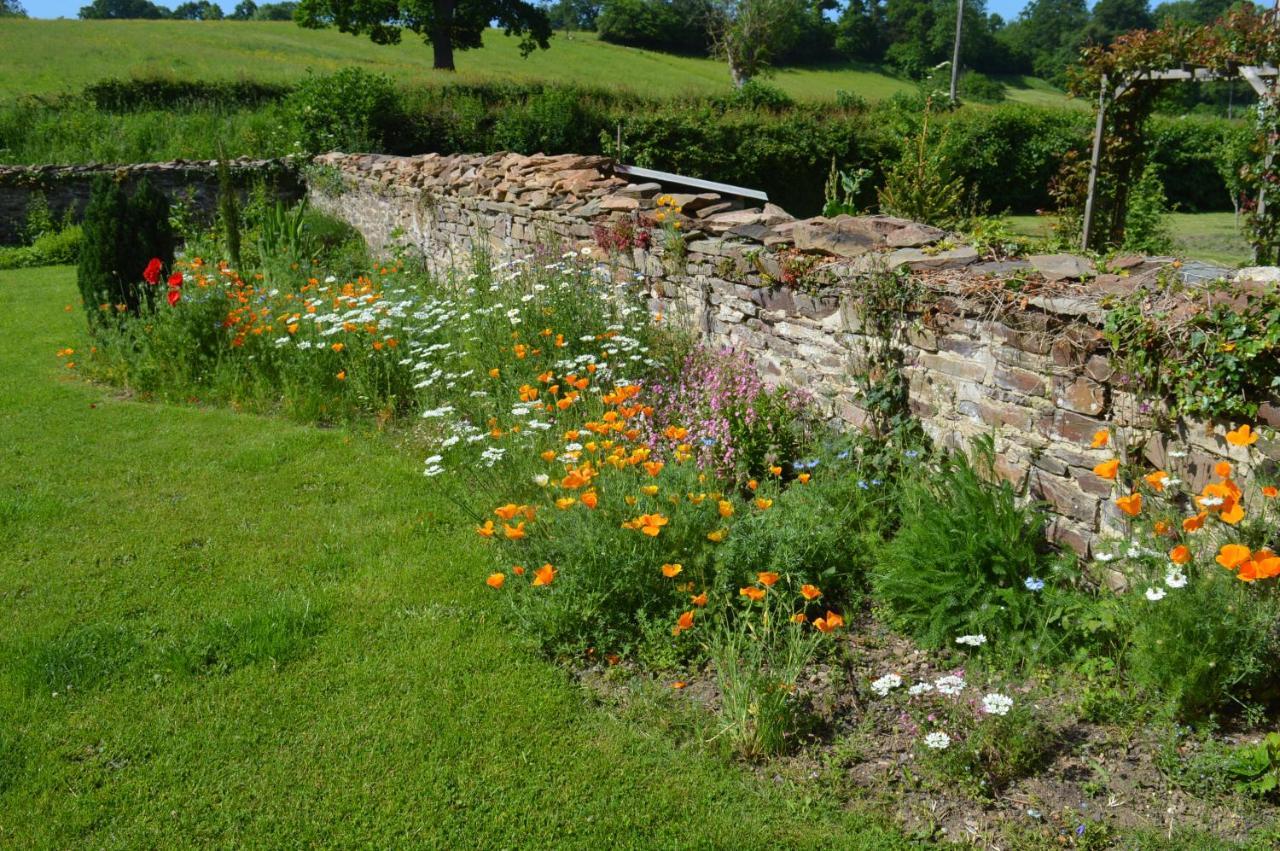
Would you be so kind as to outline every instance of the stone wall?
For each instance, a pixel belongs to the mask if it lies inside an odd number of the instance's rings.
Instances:
[[[319,179],[309,187],[314,204],[352,223],[377,251],[407,244],[442,269],[467,265],[478,249],[501,259],[573,247],[622,264],[644,280],[657,308],[691,323],[708,342],[746,347],[771,379],[811,390],[829,415],[858,428],[868,423],[858,390],[870,339],[864,331],[858,297],[870,269],[907,265],[926,288],[901,340],[910,387],[910,407],[936,442],[961,447],[983,434],[995,437],[999,473],[1049,504],[1055,515],[1051,536],[1083,552],[1099,534],[1122,529],[1124,520],[1110,500],[1111,486],[1090,471],[1115,451],[1088,448],[1094,432],[1107,427],[1128,441],[1139,441],[1151,462],[1199,488],[1220,458],[1243,463],[1246,454],[1226,445],[1224,423],[1184,423],[1164,433],[1154,431],[1153,403],[1134,394],[1112,367],[1102,331],[1102,298],[1153,284],[1159,275],[1181,274],[1171,258],[1120,257],[1102,275],[1088,260],[1067,255],[1042,256],[1016,262],[984,260],[977,251],[938,229],[886,216],[796,220],[773,205],[748,210],[731,198],[669,186],[628,183],[603,157],[496,155],[399,157],[329,154],[317,159]],[[669,196],[678,206],[686,256],[665,252],[656,214]],[[1263,416],[1280,425],[1280,412],[1266,407]]]
[[[189,196],[197,209],[206,214],[211,213],[216,203],[217,192],[216,161],[180,161],[123,165],[96,164],[70,165],[0,166],[0,245],[20,242],[29,206],[35,193],[43,193],[56,219],[61,220],[66,210],[71,209],[78,220],[88,200],[92,184],[99,175],[108,174],[121,181],[130,191],[144,175],[172,199]],[[290,160],[253,160],[243,158],[230,161],[233,182],[244,192],[259,179],[265,180],[282,199],[293,201],[303,196],[304,189],[297,162]]]

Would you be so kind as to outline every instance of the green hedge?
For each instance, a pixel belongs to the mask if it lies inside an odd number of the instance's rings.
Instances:
[[[0,107],[0,162],[126,162],[217,157],[220,144],[229,155],[273,156],[335,148],[409,154],[427,152],[615,153],[620,131],[624,161],[765,190],[775,202],[800,215],[816,213],[832,159],[840,168],[871,168],[865,203],[874,203],[874,188],[919,119],[919,98],[905,97],[871,105],[851,96],[823,105],[790,103],[766,85],[745,95],[654,100],[600,89],[537,84],[495,83],[399,89],[387,77],[349,68],[335,74],[310,78],[283,98],[245,106],[268,90],[229,84],[182,84],[142,80],[99,84],[94,95],[44,104],[29,99]],[[1048,188],[1066,151],[1087,149],[1091,120],[1087,111],[1005,104],[962,108],[937,117],[946,132],[949,159],[966,183],[974,209],[1027,213],[1052,207]],[[1243,129],[1222,119],[1157,117],[1152,123],[1152,153],[1170,203],[1187,211],[1230,209],[1230,199],[1219,166],[1232,167],[1222,142]]]
[[[164,77],[138,77],[123,79],[106,79],[90,85],[83,90],[83,94],[96,109],[106,112],[129,112],[150,109],[189,109],[215,105],[225,107],[251,107],[283,98],[295,89],[292,85],[248,80],[221,81],[191,80]]]

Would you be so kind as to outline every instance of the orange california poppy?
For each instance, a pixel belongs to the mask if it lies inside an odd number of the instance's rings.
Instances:
[[[1153,529],[1155,535],[1159,536],[1163,536],[1169,533],[1170,529],[1170,525],[1166,522],[1161,520],[1155,522]]]
[[[782,472],[782,466],[770,466],[770,473],[775,476],[780,476]]]
[[[1115,480],[1119,466],[1119,460],[1112,459],[1096,465],[1093,469],[1094,474],[1104,479]]]
[[[531,584],[535,587],[540,586],[546,586],[552,583],[559,572],[549,563],[547,563],[534,571],[534,578]]]
[[[821,632],[829,633],[844,625],[844,620],[842,616],[829,610],[828,609],[825,616],[814,619],[813,626]]]
[[[656,537],[660,532],[662,527],[668,524],[668,518],[658,513],[641,515],[638,519],[640,531],[644,534],[650,537]]]
[[[502,588],[505,582],[506,576],[504,573],[499,572],[490,574],[486,580],[486,584],[490,587],[496,589]]]
[[[802,484],[807,485],[811,478],[811,473],[805,472],[801,473],[797,476],[797,480]]]
[[[486,538],[493,537],[495,530],[494,524],[492,520],[487,520],[484,524],[476,527],[476,533]]]
[[[678,618],[676,625],[672,631],[672,635],[678,635],[683,631],[691,629],[694,624],[694,612],[692,610],[681,613]]]
[[[1146,475],[1144,479],[1157,493],[1162,492],[1166,482],[1169,478],[1168,474],[1163,471],[1158,470]]]
[[[715,530],[707,534],[708,540],[717,543],[724,541],[728,533],[728,529],[721,529]]]
[[[1251,582],[1273,576],[1280,572],[1280,558],[1276,557],[1274,553],[1267,549],[1263,549],[1253,553],[1249,560],[1241,564],[1236,577],[1242,581]]]
[[[547,450],[539,454],[543,461],[549,462],[554,461],[557,456],[556,452],[552,450]]]
[[[803,612],[798,612],[793,614],[790,618],[791,622],[799,624],[804,624],[807,620],[807,615]]]
[[[670,440],[678,442],[684,440],[688,433],[688,428],[673,426],[668,426],[664,431],[664,436]]]
[[[1092,448],[1103,448],[1110,442],[1110,435],[1108,430],[1102,429],[1104,430],[1099,430],[1094,433],[1091,444]]]
[[[692,604],[699,607],[706,607],[708,600],[708,594],[704,591],[696,596],[691,597]]]
[[[768,510],[773,504],[773,500],[766,498],[756,498],[754,502],[755,506],[760,510]]]
[[[1265,579],[1280,575],[1280,558],[1269,551],[1264,550],[1254,554],[1252,562],[1254,575],[1258,579]]]
[[[1232,431],[1227,432],[1225,436],[1228,443],[1234,446],[1250,446],[1257,442],[1259,435],[1251,429],[1251,425],[1244,424]]]
[[[587,491],[582,494],[580,501],[590,509],[595,509],[598,503],[598,496],[595,491]]]
[[[1172,562],[1177,565],[1184,565],[1190,562],[1192,557],[1189,548],[1184,545],[1177,545],[1169,553],[1169,557]]]
[[[669,578],[673,578],[682,572],[682,565],[679,563],[666,563],[661,566],[661,571],[664,577]]]
[[[1207,512],[1201,511],[1196,516],[1185,518],[1182,522],[1182,527],[1185,532],[1193,532],[1202,528],[1207,517]]]
[[[1229,498],[1223,506],[1218,518],[1228,524],[1235,525],[1245,518],[1245,512],[1242,503],[1233,498]]]
[[[579,469],[572,469],[561,481],[562,488],[571,489],[577,489],[586,485],[589,481],[591,477]]]
[[[1219,477],[1225,479],[1231,476],[1232,469],[1231,464],[1225,461],[1219,461],[1214,468],[1215,474]]]
[[[724,500],[719,500],[717,508],[720,517],[727,518],[734,514],[734,507],[731,502]]]
[[[515,516],[521,512],[521,506],[513,503],[509,503],[494,510],[494,514],[504,521],[511,521]]]
[[[664,467],[664,463],[660,461],[646,461],[643,465],[647,473],[652,477],[656,477],[663,468]]]
[[[811,584],[803,584],[800,590],[801,594],[806,600],[811,601],[816,599],[822,595],[822,590]]]
[[[518,576],[523,576],[526,571],[524,567],[520,565],[514,565],[513,568],[513,573]]]
[[[519,540],[526,537],[525,526],[525,521],[521,521],[514,527],[505,523],[503,525],[503,531],[506,538],[510,540]]]
[[[1264,486],[1261,490],[1262,496],[1273,499],[1280,495],[1280,490],[1274,486]]]
[[[746,597],[752,601],[757,602],[765,598],[766,590],[754,587],[744,587],[740,589],[740,595]]]
[[[561,510],[567,510],[578,501],[572,497],[562,497],[555,500],[556,507]]]
[[[1227,569],[1234,570],[1251,558],[1251,551],[1247,546],[1236,544],[1228,544],[1222,546],[1216,558],[1217,563]]]
[[[771,587],[779,581],[780,577],[779,573],[771,571],[762,571],[757,573],[757,581],[761,584],[767,587]]]
[[[747,482],[747,486],[750,490],[755,491],[758,487],[758,482],[756,479],[752,479]]]
[[[1116,505],[1123,511],[1130,516],[1136,516],[1141,512],[1142,506],[1142,497],[1140,493],[1135,492],[1125,496],[1117,497],[1115,500]]]

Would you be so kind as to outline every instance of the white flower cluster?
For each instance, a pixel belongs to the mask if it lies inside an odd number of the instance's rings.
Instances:
[[[890,691],[901,686],[903,681],[900,675],[893,673],[887,673],[871,683],[871,688],[878,696],[883,697],[887,696]]]
[[[982,699],[982,705],[983,711],[987,714],[999,716],[1007,715],[1014,705],[1013,699],[1006,695],[999,693],[988,693]]]
[[[938,731],[927,734],[924,738],[924,743],[928,748],[936,750],[946,750],[950,745],[952,741],[948,733]]]
[[[984,645],[987,641],[985,634],[961,635],[955,639],[956,643],[973,647],[978,647]]]

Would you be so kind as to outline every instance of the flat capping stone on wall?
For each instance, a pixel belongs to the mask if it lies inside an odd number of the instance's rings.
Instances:
[[[1237,463],[1241,480],[1249,479],[1248,455],[1225,442],[1226,422],[1181,422],[1159,429],[1160,400],[1144,399],[1112,362],[1103,331],[1108,298],[1157,289],[1162,277],[1178,276],[1188,284],[1187,306],[1207,297],[1233,299],[1253,288],[1275,286],[1280,269],[1243,270],[1235,291],[1208,296],[1196,284],[1232,273],[1167,257],[1119,256],[1100,268],[1089,258],[1068,254],[1038,255],[1012,261],[987,258],[957,234],[886,215],[797,219],[771,203],[755,209],[710,192],[692,193],[650,182],[633,183],[613,171],[612,160],[600,156],[514,154],[393,156],[333,153],[318,157],[308,193],[315,204],[355,226],[377,252],[407,246],[441,268],[468,262],[476,250],[503,259],[544,253],[550,242],[626,267],[645,282],[654,307],[684,317],[708,343],[745,347],[770,381],[807,388],[830,417],[857,428],[870,423],[857,388],[871,341],[862,325],[858,290],[873,269],[907,267],[927,294],[909,312],[902,347],[913,412],[937,444],[967,448],[979,435],[995,436],[998,473],[1050,508],[1050,537],[1086,554],[1100,536],[1124,534],[1126,519],[1110,500],[1112,484],[1093,475],[1092,467],[1115,453],[1089,447],[1094,432],[1109,428],[1157,466],[1199,488],[1222,458]],[[638,228],[657,231],[678,221],[685,240],[682,256],[666,256],[660,239],[617,241]],[[1263,420],[1280,428],[1280,408],[1264,407]],[[1264,446],[1264,452],[1280,458],[1280,447]]]
[[[217,160],[175,160],[170,162],[123,164],[94,163],[69,165],[0,165],[0,243],[19,242],[30,203],[36,193],[43,194],[55,218],[61,218],[69,208],[74,218],[79,218],[87,202],[93,182],[103,174],[121,181],[130,191],[144,176],[173,199],[189,193],[196,208],[205,213],[211,212],[217,202]],[[265,180],[284,201],[293,202],[304,196],[306,190],[301,171],[308,159],[301,157],[255,159],[243,157],[228,161],[233,183],[243,192],[259,180]]]

